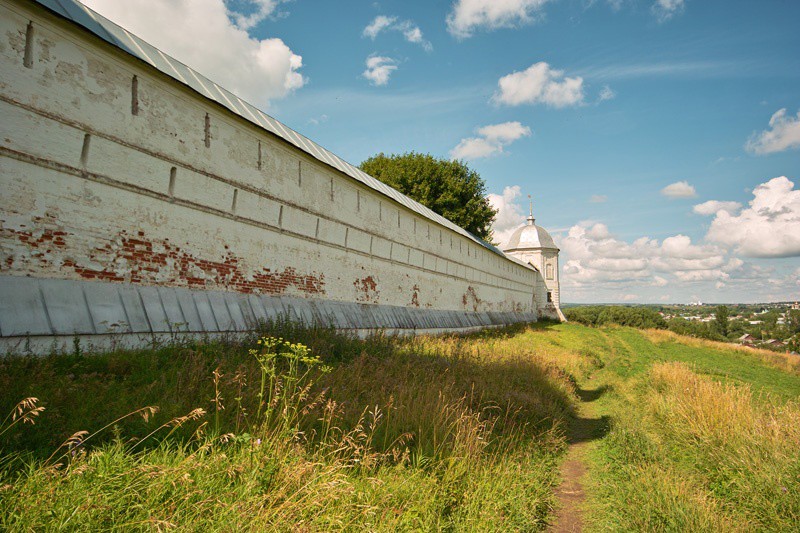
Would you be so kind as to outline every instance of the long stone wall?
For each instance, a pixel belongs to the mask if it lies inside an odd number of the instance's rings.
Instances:
[[[93,306],[119,306],[123,313],[131,304],[118,304],[126,290],[134,290],[142,308],[155,306],[153,287],[194,293],[236,294],[236,301],[249,301],[246,296],[293,301],[336,302],[356,308],[410,309],[420,318],[429,309],[431,317],[397,327],[368,310],[369,323],[359,324],[357,312],[346,325],[355,329],[455,329],[532,319],[537,311],[534,296],[535,273],[529,268],[420,213],[409,200],[402,203],[357,180],[198,93],[186,85],[33,2],[0,0],[0,188],[0,339],[17,345],[23,337],[104,333],[97,325],[60,329],[53,327],[53,313],[70,313],[70,305],[54,306],[43,294],[42,284],[21,279],[66,280],[79,288],[90,316]],[[37,294],[45,327],[26,329],[8,317],[18,312],[22,285]],[[86,301],[87,292],[102,291],[115,302]],[[482,314],[461,324],[444,312]],[[140,332],[170,333],[155,320]],[[233,320],[230,330],[245,327]],[[251,302],[249,313],[258,319]]]

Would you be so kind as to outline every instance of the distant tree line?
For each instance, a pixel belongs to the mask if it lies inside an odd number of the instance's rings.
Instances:
[[[656,310],[644,307],[610,306],[582,306],[564,309],[567,320],[590,326],[600,326],[613,324],[638,328],[647,328],[666,329],[668,325],[664,319]]]

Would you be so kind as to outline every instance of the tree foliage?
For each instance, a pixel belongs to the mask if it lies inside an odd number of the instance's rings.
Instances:
[[[650,328],[665,329],[667,324],[663,317],[653,309],[642,307],[610,306],[583,306],[564,309],[567,320],[591,326],[599,326],[613,324],[638,328]]]
[[[718,332],[722,337],[727,337],[729,330],[729,309],[725,305],[721,305],[716,308],[715,313],[715,325]]]
[[[488,241],[491,237],[491,224],[496,213],[489,203],[486,197],[485,183],[478,173],[462,162],[435,158],[431,155],[412,152],[404,154],[385,155],[381,153],[361,162],[360,169],[422,204],[478,237]]]

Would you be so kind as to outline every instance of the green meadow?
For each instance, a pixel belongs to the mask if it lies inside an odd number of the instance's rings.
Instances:
[[[361,340],[326,329],[311,329],[271,323],[246,340],[198,342],[100,354],[74,354],[37,358],[6,356],[0,362],[0,529],[9,531],[68,530],[111,530],[442,531],[533,531],[552,525],[560,504],[556,495],[566,451],[573,445],[575,424],[588,428],[580,456],[586,466],[585,497],[577,509],[587,530],[642,531],[742,530],[793,531],[800,525],[800,380],[796,357],[691,339],[663,331],[544,323],[458,336],[403,338],[377,336]]]

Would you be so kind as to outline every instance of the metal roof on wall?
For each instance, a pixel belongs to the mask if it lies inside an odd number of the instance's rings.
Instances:
[[[505,254],[496,247],[482,240],[416,201],[371,176],[273,118],[197,72],[75,0],[33,0],[38,4],[82,27],[112,45],[134,56],[204,96],[218,103],[244,119],[274,134],[317,159],[392,199],[420,215],[465,237],[502,257],[528,268],[525,264]]]

